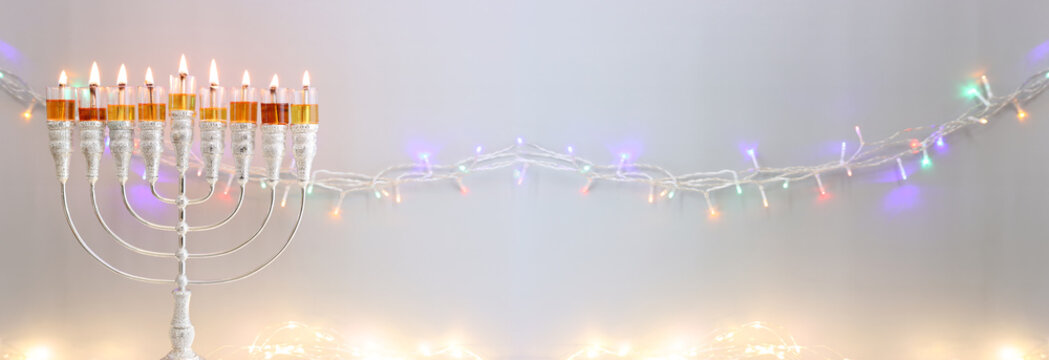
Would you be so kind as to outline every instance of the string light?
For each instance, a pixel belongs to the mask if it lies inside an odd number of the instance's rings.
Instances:
[[[907,174],[905,169],[900,158],[896,158],[896,163],[898,167],[899,172],[902,179],[903,180],[907,180]]]
[[[822,181],[819,173],[814,173],[814,176],[818,186],[819,192],[821,196],[825,196],[827,193]]]
[[[994,97],[993,92],[990,86],[988,79],[986,75],[981,75],[981,82],[987,95],[987,97],[992,98]]]
[[[586,184],[581,188],[580,192],[585,195],[585,194],[589,193],[591,187],[593,183],[593,179],[592,178],[588,178]]]
[[[845,167],[845,168],[847,172],[848,176],[851,176],[851,170],[845,161],[845,157],[847,146],[847,144],[844,140],[841,144],[841,148],[839,161],[839,165]]]
[[[760,166],[756,158],[755,151],[753,148],[746,150],[754,166],[754,171],[756,172],[760,171]],[[764,208],[769,208],[769,204],[766,193],[764,189],[764,185],[758,183],[758,187],[762,200]]]
[[[878,167],[921,151],[921,146],[900,151],[900,145],[908,144],[918,133],[923,135],[916,139],[920,145],[935,142],[970,125],[986,123],[989,118],[998,114],[1010,103],[1016,109],[1018,119],[1023,120],[1029,116],[1020,106],[1035,97],[1049,87],[1048,72],[1042,71],[1025,81],[1021,87],[1007,95],[986,99],[981,93],[979,87],[973,88],[975,94],[987,101],[986,106],[971,108],[957,118],[932,126],[921,126],[898,131],[885,138],[871,142],[866,142],[858,125],[854,127],[860,145],[849,155],[839,157],[839,161],[806,166],[767,167],[748,171],[722,170],[675,174],[657,165],[633,163],[628,167],[622,154],[617,165],[597,165],[593,162],[576,156],[574,147],[568,154],[549,150],[518,137],[514,146],[484,153],[481,147],[474,148],[474,154],[467,159],[447,165],[430,163],[425,172],[412,165],[396,165],[388,167],[375,175],[326,170],[315,170],[306,191],[311,195],[315,186],[343,195],[356,192],[369,191],[405,183],[420,183],[442,181],[457,181],[466,174],[458,169],[465,168],[474,174],[506,168],[524,169],[533,166],[558,171],[569,171],[584,175],[590,184],[600,181],[628,183],[680,190],[689,193],[701,193],[708,199],[711,193],[734,187],[737,194],[743,194],[742,185],[754,185],[761,188],[770,183],[783,183],[785,188],[791,182],[814,178],[822,195],[827,195],[821,174],[843,171],[850,176],[857,169]],[[22,104],[43,104],[43,97],[33,91],[15,75],[0,69],[6,76],[0,79],[0,86]],[[165,152],[164,163],[173,163],[173,152]],[[985,93],[990,87],[986,80],[981,77]],[[261,176],[262,168],[253,168],[252,173]],[[393,201],[400,202],[400,191],[396,192]],[[289,184],[298,180],[292,178],[280,180]],[[232,167],[226,166],[222,171],[233,172]],[[229,185],[224,192],[228,195]]]
[[[286,207],[287,201],[288,196],[291,185],[289,184],[284,187],[284,191],[282,197],[282,199],[280,205],[282,208]]]
[[[1016,115],[1017,119],[1021,122],[1025,121],[1028,115],[1020,105],[1017,101],[1013,100],[1015,101],[1012,102],[1014,106],[1016,111]]]
[[[707,205],[709,216],[711,218],[716,218],[720,215],[719,214],[713,204],[710,196],[709,192],[704,192],[703,194],[705,201]]]
[[[665,360],[758,360],[773,359],[796,360],[847,360],[843,355],[826,346],[801,345],[795,341],[793,336],[781,329],[771,327],[759,322],[752,322],[736,327],[716,330],[696,344],[690,346],[682,344],[672,346],[668,349],[636,350],[625,344],[616,350],[598,344],[588,345],[569,355],[565,360],[604,359],[616,358],[622,359]]]
[[[223,192],[223,195],[229,195],[230,190],[232,186],[232,182],[233,182],[235,176],[234,172],[230,172],[227,181],[225,185],[225,188]]]
[[[514,176],[517,185],[522,185],[524,181],[525,176],[528,169],[528,163],[526,163],[521,165],[521,167],[514,172]]]
[[[461,178],[457,178],[459,179],[456,179],[456,182],[461,194],[465,195],[469,194],[469,188],[464,185]]]
[[[344,199],[345,194],[340,194],[340,195],[337,200],[332,212],[332,215],[336,217],[340,215],[341,211],[341,207]]]
[[[980,92],[977,88],[973,87],[972,87],[968,89],[967,94],[976,98],[982,102],[986,107],[990,107],[991,105],[990,101],[986,98]]]
[[[27,122],[32,119],[33,115],[33,110],[35,107],[36,103],[35,98],[22,114],[22,116]]]
[[[261,360],[302,359],[333,360],[337,359],[374,360],[417,360],[424,359],[447,360],[453,359],[472,360],[484,360],[481,356],[463,346],[456,344],[450,344],[442,348],[432,349],[429,345],[423,344],[413,351],[406,351],[387,348],[373,342],[357,345],[349,343],[337,332],[332,329],[314,326],[298,322],[287,322],[282,324],[267,327],[258,333],[251,345],[245,346],[226,345],[209,354],[204,358],[219,360],[245,359]]]

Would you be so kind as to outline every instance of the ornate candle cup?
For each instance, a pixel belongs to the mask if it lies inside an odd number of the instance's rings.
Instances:
[[[135,123],[135,90],[126,85],[126,74],[122,65],[120,72],[122,76],[118,77],[118,86],[105,88],[109,104],[107,108],[107,113],[109,133],[109,147],[114,159],[117,177],[119,183],[125,183],[127,179],[130,160],[133,149],[132,139]]]
[[[296,90],[291,107],[291,124],[293,135],[293,153],[296,165],[296,175],[304,186],[309,182],[311,173],[311,166],[316,153],[316,147],[318,123],[317,89],[310,87],[309,75],[307,71],[303,78],[303,86],[301,90]]]
[[[96,182],[98,178],[99,168],[103,147],[104,128],[107,116],[106,101],[103,90],[99,85],[99,76],[97,64],[93,63],[90,75],[89,86],[85,88],[80,88],[78,92],[79,120],[78,125],[80,133],[80,147],[85,156],[87,165],[87,177],[92,184]]]
[[[72,133],[72,126],[76,117],[76,89],[67,86],[67,78],[64,71],[60,74],[59,86],[47,88],[46,108],[47,124],[49,133],[50,149],[56,165],[56,171],[59,181],[64,183],[68,180],[69,168],[69,158],[71,153]]]
[[[155,184],[158,178],[161,155],[163,151],[163,135],[167,112],[166,105],[167,99],[164,87],[154,85],[151,70],[147,68],[146,82],[145,86],[138,87],[138,112],[139,146],[145,165],[145,179],[151,184]]]
[[[204,160],[203,169],[205,179],[212,187],[217,182],[220,162],[223,154],[223,145],[225,141],[225,132],[228,119],[228,106],[226,97],[225,88],[218,86],[217,81],[210,86],[199,89],[198,94],[200,101],[200,120],[199,125],[200,137],[200,150]]]
[[[266,180],[273,185],[280,179],[280,166],[283,160],[284,150],[289,121],[289,101],[292,94],[290,89],[273,86],[261,91],[262,99],[262,120],[263,146],[266,163]]]
[[[181,173],[187,171],[193,130],[192,124],[196,109],[195,78],[187,73],[184,58],[180,63],[179,73],[169,77],[170,84],[169,89],[170,94],[168,103],[171,121],[171,138],[176,152],[175,161],[176,170]]]
[[[232,96],[231,109],[231,126],[233,137],[231,146],[235,162],[235,176],[240,184],[245,184],[250,178],[250,163],[253,155],[255,131],[258,118],[258,108],[257,89],[250,87],[250,76],[246,70],[240,88],[231,89]]]

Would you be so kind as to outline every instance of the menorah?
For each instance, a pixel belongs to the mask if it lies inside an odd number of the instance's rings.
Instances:
[[[304,75],[302,90],[295,90],[296,97],[291,99],[292,90],[279,88],[276,75],[268,91],[255,91],[245,71],[243,86],[232,90],[232,101],[227,103],[224,88],[219,87],[214,60],[212,64],[210,85],[194,93],[194,78],[188,74],[183,56],[178,74],[171,76],[171,94],[166,98],[170,109],[170,139],[175,152],[173,165],[177,173],[177,194],[171,198],[162,196],[157,188],[166,121],[164,89],[153,84],[151,70],[147,69],[145,86],[136,90],[127,86],[125,67],[121,66],[117,87],[100,87],[97,65],[93,63],[88,88],[70,88],[63,71],[58,86],[47,89],[47,122],[51,152],[55,161],[66,220],[77,242],[89,254],[108,269],[127,278],[148,283],[176,285],[173,291],[175,305],[170,333],[172,349],[163,359],[174,360],[202,359],[191,348],[195,332],[189,316],[190,285],[219,285],[244,279],[268,267],[287,249],[301,224],[312,162],[316,151],[317,115],[316,90],[310,87],[308,73]],[[293,173],[297,176],[302,198],[294,227],[280,249],[260,265],[244,273],[226,278],[203,280],[190,279],[187,273],[187,260],[220,258],[241,250],[258,238],[269,222],[273,212],[289,126],[293,137]],[[70,213],[66,192],[74,122],[80,134],[80,150],[84,153],[92,206],[99,223],[116,242],[135,253],[151,257],[172,258],[177,261],[177,275],[171,280],[140,276],[113,266],[93,251],[78,231]],[[187,234],[217,229],[230,222],[241,209],[249,179],[257,125],[256,121],[260,106],[262,110],[261,130],[265,172],[262,180],[270,190],[269,209],[261,226],[246,240],[223,251],[192,254],[187,247]],[[124,204],[130,215],[149,228],[175,233],[178,249],[173,252],[147,250],[124,240],[109,227],[99,211],[96,189],[106,127],[109,135],[108,146],[113,158]],[[235,207],[225,219],[209,225],[192,226],[187,223],[187,207],[209,202],[215,192],[228,128],[232,136],[231,145],[235,164],[233,172],[239,184],[239,197]],[[144,176],[155,198],[178,209],[175,225],[163,225],[145,219],[134,210],[127,194],[127,182],[131,155],[136,147],[132,140],[137,125],[140,154],[145,164]],[[200,102],[198,127],[202,160],[201,172],[210,188],[205,196],[193,199],[187,198],[187,177],[198,97]]]

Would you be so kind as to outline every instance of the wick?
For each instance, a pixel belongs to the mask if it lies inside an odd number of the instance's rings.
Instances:
[[[149,102],[151,106],[153,103],[153,84],[151,83],[147,83],[146,85],[149,97]]]
[[[220,107],[216,103],[216,96],[215,92],[216,90],[217,84],[212,83],[209,88],[211,107],[217,108]]]
[[[90,103],[92,107],[97,108],[97,101],[96,90],[98,85],[96,84],[90,84],[89,87],[90,99]]]
[[[179,87],[180,93],[185,93],[185,83],[184,85],[185,80],[188,75],[188,74],[179,72]]]
[[[124,94],[126,86],[126,84],[120,83],[118,85],[118,104],[121,105],[125,105],[125,98]]]

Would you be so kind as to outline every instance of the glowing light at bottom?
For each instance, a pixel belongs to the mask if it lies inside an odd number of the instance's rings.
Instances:
[[[312,326],[294,321],[264,328],[256,337],[251,345],[242,347],[232,346],[224,346],[217,351],[207,355],[207,359],[228,360],[249,358],[253,360],[328,359],[393,360],[414,360],[427,358],[438,360],[484,360],[479,355],[461,345],[451,344],[434,349],[424,343],[417,350],[409,351],[386,348],[378,344],[372,343],[358,346],[348,343],[336,331],[326,328]]]
[[[596,344],[585,347],[573,353],[565,360],[604,359],[684,360],[753,360],[776,359],[807,360],[847,360],[844,356],[825,346],[802,345],[796,342],[792,336],[781,329],[771,327],[759,322],[752,322],[740,326],[716,331],[709,337],[692,346],[675,345],[665,349],[634,349],[628,345],[623,345],[615,349]]]

